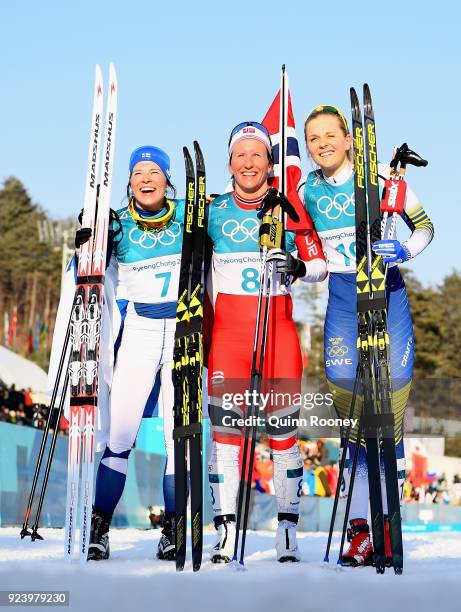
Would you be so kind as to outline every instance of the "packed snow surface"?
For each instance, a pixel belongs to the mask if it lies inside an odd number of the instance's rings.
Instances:
[[[270,532],[249,532],[246,546],[246,571],[237,571],[228,566],[210,564],[209,555],[216,536],[210,532],[205,535],[203,564],[199,573],[192,572],[189,558],[184,572],[176,573],[174,563],[155,560],[154,555],[161,530],[112,529],[110,533],[111,558],[107,561],[93,562],[81,566],[77,559],[68,566],[63,561],[64,530],[42,529],[43,541],[20,540],[18,528],[1,528],[0,533],[0,590],[68,590],[70,594],[70,609],[88,612],[150,611],[213,612],[273,612],[363,612],[411,610],[426,612],[460,610],[461,594],[461,533],[404,534],[405,566],[403,576],[396,576],[392,569],[379,576],[372,567],[335,569],[340,537],[335,535],[329,565],[322,564],[327,536],[323,533],[306,533],[297,535],[303,561],[295,564],[278,564],[275,558],[274,534]]]

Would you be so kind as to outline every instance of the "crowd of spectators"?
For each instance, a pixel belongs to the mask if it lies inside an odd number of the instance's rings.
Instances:
[[[338,464],[336,459],[330,458],[328,448],[323,439],[314,440],[298,440],[303,464],[303,480],[301,494],[306,495],[326,497],[334,496],[338,481]],[[461,505],[461,474],[456,474],[451,481],[445,475],[429,474],[416,478],[414,472],[408,470],[403,489],[403,503],[424,503]],[[32,389],[16,389],[15,385],[8,386],[0,380],[0,422],[4,422],[41,429],[45,428],[48,412],[48,406],[34,402]],[[273,467],[270,448],[266,439],[262,438],[256,445],[252,481],[252,487],[264,493],[274,494]],[[68,435],[68,423],[63,414],[59,420],[58,433]],[[57,424],[57,410],[50,422],[50,431],[54,430]]]
[[[325,497],[334,496],[338,482],[338,470],[339,466],[336,458],[329,457],[328,446],[322,438],[314,440],[298,440],[304,466],[301,495],[307,495]],[[407,471],[406,478],[403,489],[403,503],[425,503],[461,505],[461,474],[456,474],[451,481],[444,474],[428,474],[417,482],[412,471]],[[256,446],[252,483],[253,488],[265,493],[274,494],[273,478],[273,464],[271,460],[271,452],[266,440],[262,438]]]
[[[15,385],[8,386],[0,380],[0,422],[4,422],[24,426],[32,427],[44,430],[48,413],[48,409],[46,405],[34,402],[32,390],[30,388],[17,390]],[[62,415],[59,424],[59,433],[64,434],[68,434],[68,422]],[[50,431],[55,430],[57,423],[57,411],[54,412],[50,425]]]
[[[302,495],[307,495],[323,497],[329,497],[335,495],[338,479],[338,465],[336,461],[329,457],[329,453],[328,448],[323,439],[317,439],[315,440],[300,440],[298,441],[304,466],[303,474]]]
[[[301,494],[306,495],[328,497],[335,494],[338,478],[338,464],[329,457],[328,449],[323,439],[298,441],[303,462],[303,480]],[[273,464],[271,460],[271,452],[266,440],[262,438],[255,446],[255,458],[252,479],[252,487],[264,493],[274,494],[273,473]]]
[[[412,482],[412,473],[407,471],[407,476],[404,484],[403,493],[403,503],[418,503],[446,505],[461,505],[461,474],[455,474],[451,482],[443,472],[441,475],[428,475],[425,483],[421,482],[417,484]]]

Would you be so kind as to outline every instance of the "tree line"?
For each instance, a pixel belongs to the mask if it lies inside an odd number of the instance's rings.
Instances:
[[[40,231],[46,222],[53,223],[41,206],[33,202],[22,182],[11,176],[4,181],[0,194],[0,314],[1,336],[0,343],[23,355],[27,355],[43,367],[47,367],[49,357],[51,340],[60,292],[62,249],[61,245],[45,240]]]

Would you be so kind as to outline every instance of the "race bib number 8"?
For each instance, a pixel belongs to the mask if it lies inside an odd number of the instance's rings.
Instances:
[[[255,268],[244,268],[242,271],[242,281],[241,285],[243,290],[248,293],[255,293],[259,292],[260,283],[259,280],[259,271]]]

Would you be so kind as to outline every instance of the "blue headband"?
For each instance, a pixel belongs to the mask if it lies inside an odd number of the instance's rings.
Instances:
[[[159,148],[152,146],[141,146],[134,150],[130,157],[129,166],[130,177],[135,165],[140,162],[153,162],[158,165],[168,180],[171,178],[170,167],[170,158],[164,151]]]

